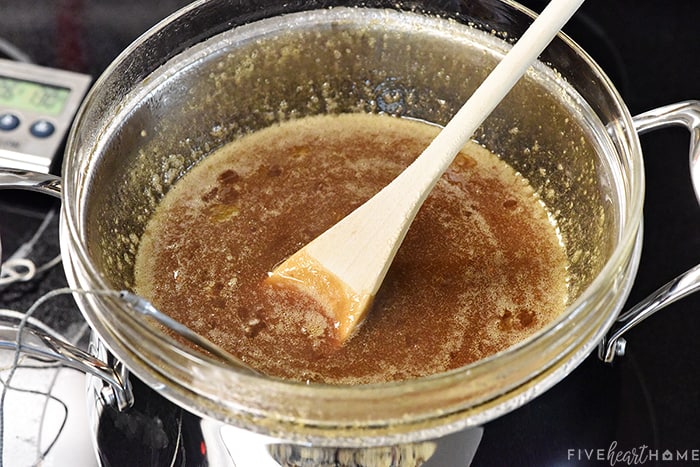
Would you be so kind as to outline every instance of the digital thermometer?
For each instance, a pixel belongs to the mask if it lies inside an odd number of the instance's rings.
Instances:
[[[92,81],[91,77],[83,74],[25,63],[0,59],[0,166],[48,173],[70,127],[76,112],[82,101]]]

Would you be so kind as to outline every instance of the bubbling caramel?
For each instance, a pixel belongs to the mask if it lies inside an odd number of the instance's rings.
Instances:
[[[225,146],[197,165],[166,195],[148,225],[139,246],[135,275],[136,292],[152,301],[155,306],[232,353],[258,371],[281,378],[336,384],[365,384],[414,378],[457,368],[503,350],[527,338],[558,317],[567,303],[567,259],[554,221],[528,182],[499,158],[473,142],[465,147],[438,183],[416,217],[359,332],[341,347],[334,342],[331,324],[314,301],[289,290],[264,285],[265,276],[279,263],[356,208],[389,182],[423,151],[440,129],[425,123],[380,115],[352,114],[303,118],[258,131]]]

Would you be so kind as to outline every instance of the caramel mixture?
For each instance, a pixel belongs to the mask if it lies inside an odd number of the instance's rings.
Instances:
[[[505,349],[533,334],[558,316],[567,304],[567,260],[553,220],[527,181],[497,157],[476,144],[469,144],[457,157],[421,209],[397,255],[365,321],[356,335],[342,346],[335,345],[329,323],[313,302],[292,292],[264,285],[267,272],[373,195],[419,155],[439,130],[425,123],[377,115],[356,114],[298,119],[260,131],[227,145],[196,166],[167,194],[147,227],[137,255],[136,290],[163,311],[234,354],[259,371],[282,378],[339,384],[361,384],[413,378],[457,368]]]

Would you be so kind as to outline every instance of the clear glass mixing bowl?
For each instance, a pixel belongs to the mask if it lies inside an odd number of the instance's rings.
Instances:
[[[130,289],[133,281],[133,263],[140,236],[155,206],[173,183],[192,166],[229,140],[284,119],[329,112],[382,112],[444,124],[531,22],[534,15],[512,1],[481,0],[456,2],[422,1],[236,2],[198,1],[162,22],[126,50],[99,79],[85,101],[69,137],[63,171],[62,247],[70,285],[87,290]],[[76,300],[100,342],[135,375],[165,397],[193,413],[257,433],[323,446],[373,446],[430,439],[483,423],[527,403],[569,374],[596,346],[616,318],[628,294],[639,261],[644,183],[639,141],[626,106],[606,76],[582,49],[561,34],[474,137],[526,176],[558,218],[570,260],[572,300],[557,321],[515,347],[463,368],[419,379],[379,385],[345,387],[288,382],[240,372],[180,346],[129,311],[119,298],[77,294]]]

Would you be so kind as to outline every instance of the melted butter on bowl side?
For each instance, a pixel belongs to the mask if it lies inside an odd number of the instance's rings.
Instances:
[[[440,129],[426,123],[378,115],[354,114],[303,118],[261,130],[221,148],[189,172],[165,197],[148,225],[139,248],[136,267],[136,291],[160,309],[232,353],[260,372],[283,378],[337,384],[364,384],[413,378],[457,368],[510,347],[548,324],[562,312],[567,302],[567,256],[550,215],[527,181],[488,150],[470,143],[455,159],[419,212],[402,245],[363,325],[349,341],[339,347],[319,306],[303,296],[263,284],[269,270],[356,208],[399,174],[429,143]]]

